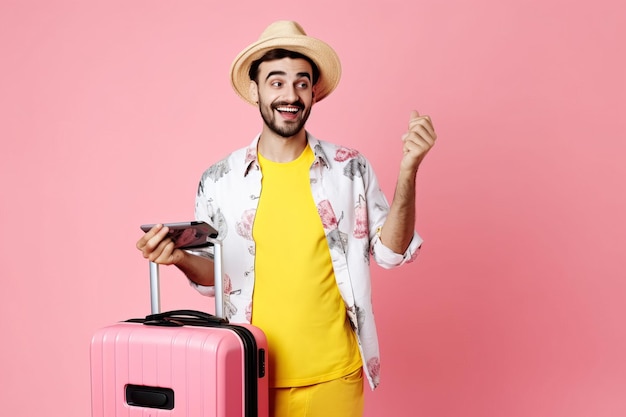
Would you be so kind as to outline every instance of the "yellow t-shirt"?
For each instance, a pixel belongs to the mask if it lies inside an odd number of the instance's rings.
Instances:
[[[336,283],[325,233],[311,193],[309,171],[314,159],[313,151],[307,146],[299,158],[289,163],[276,163],[259,156],[262,173],[262,189],[253,228],[256,249],[255,258],[255,286],[253,300],[252,322],[266,333],[269,345],[270,385],[274,387],[290,387],[310,385],[338,378],[352,372],[362,366],[357,341],[346,316],[345,307]]]

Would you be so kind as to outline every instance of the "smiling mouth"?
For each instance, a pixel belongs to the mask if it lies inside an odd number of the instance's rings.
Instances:
[[[295,105],[278,105],[274,107],[284,122],[293,122],[298,121],[301,113],[302,107]]]
[[[286,113],[291,115],[295,115],[296,114],[300,111],[300,107],[292,106],[278,106],[275,108],[278,112],[282,113]]]

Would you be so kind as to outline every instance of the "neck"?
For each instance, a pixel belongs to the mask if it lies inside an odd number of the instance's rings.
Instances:
[[[264,127],[258,142],[258,152],[270,161],[283,163],[293,161],[299,157],[307,145],[306,131],[303,129],[295,135],[290,137],[283,137]]]

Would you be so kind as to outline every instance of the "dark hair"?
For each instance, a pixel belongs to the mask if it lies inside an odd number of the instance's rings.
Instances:
[[[312,83],[314,86],[317,82],[320,74],[319,69],[312,59],[305,55],[298,52],[282,49],[272,49],[264,54],[262,57],[252,62],[248,74],[251,80],[257,82],[258,72],[260,64],[266,61],[279,60],[284,58],[299,59],[303,59],[310,63],[312,70]]]

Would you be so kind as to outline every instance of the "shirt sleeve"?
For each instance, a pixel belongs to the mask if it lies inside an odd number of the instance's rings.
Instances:
[[[189,283],[191,287],[195,288],[199,293],[205,296],[212,297],[216,296],[215,295],[215,287],[213,286],[206,286],[200,285],[190,280],[188,280]]]
[[[406,251],[402,254],[396,253],[383,244],[377,233],[372,242],[372,254],[377,264],[384,268],[389,269],[411,262],[416,258],[419,253],[423,240],[415,231],[413,237]]]

